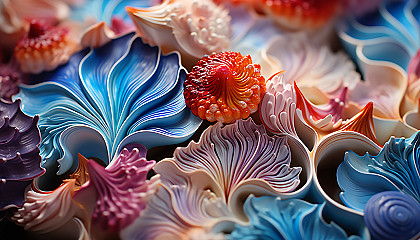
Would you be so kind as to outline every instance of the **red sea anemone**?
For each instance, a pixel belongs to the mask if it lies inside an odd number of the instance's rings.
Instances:
[[[15,56],[20,65],[23,72],[30,73],[39,73],[45,70],[49,71],[54,69],[59,65],[63,64],[68,61],[69,57],[77,50],[77,44],[70,39],[68,35],[69,30],[67,28],[50,26],[40,22],[32,21],[28,33],[23,38],[19,40],[15,48]]]
[[[201,118],[212,122],[217,121],[224,123],[229,123],[241,118],[246,119],[250,113],[257,111],[259,103],[266,89],[265,80],[261,73],[259,64],[253,64],[250,55],[244,56],[236,52],[224,52],[217,54],[212,54],[201,59],[188,75],[184,85],[184,95],[187,106],[190,107],[193,113]]]

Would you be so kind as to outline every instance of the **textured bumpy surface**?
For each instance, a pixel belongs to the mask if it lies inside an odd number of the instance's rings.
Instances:
[[[46,171],[40,167],[41,161],[40,152],[38,146],[40,140],[40,133],[37,126],[38,120],[38,116],[30,117],[22,113],[20,106],[20,100],[11,103],[0,100],[0,210],[17,206],[21,206],[24,202],[25,189],[31,184],[33,179],[43,174]]]
[[[28,33],[21,39],[20,39],[15,48],[15,56],[23,72],[34,73],[39,73],[46,70],[49,71],[66,62],[69,58],[77,49],[76,43],[71,41],[68,35],[68,28],[50,26],[39,22],[32,21]]]
[[[138,149],[136,148],[131,151],[125,149],[105,168],[92,160],[88,161],[87,168],[89,173],[90,179],[87,185],[82,186],[77,193],[76,199],[80,196],[89,192],[96,192],[96,200],[92,215],[92,220],[94,224],[99,226],[99,228],[110,233],[116,233],[130,224],[138,217],[140,213],[146,206],[147,200],[153,195],[157,188],[158,178],[155,177],[147,181],[147,174],[151,168],[155,165],[155,161],[147,161],[145,158],[145,151],[140,153]]]
[[[243,56],[239,53],[235,52],[224,52],[217,54],[212,54],[201,59],[188,75],[184,84],[185,88],[184,95],[187,106],[190,107],[193,113],[201,118],[212,122],[216,121],[224,123],[229,123],[238,119],[247,118],[249,114],[257,111],[259,102],[266,89],[264,77],[260,74],[260,65],[253,64],[250,56]]]

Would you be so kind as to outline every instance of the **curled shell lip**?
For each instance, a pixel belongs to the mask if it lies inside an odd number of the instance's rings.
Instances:
[[[46,233],[51,232],[63,226],[74,217],[79,217],[84,219],[84,210],[73,200],[75,180],[66,180],[63,184],[53,191],[47,192],[33,190],[29,191],[24,205],[12,216],[12,220],[18,224],[24,226],[25,230],[35,231],[41,233]]]
[[[347,153],[343,162],[337,170],[337,178],[339,185],[342,190],[340,197],[346,205],[359,211],[363,211],[368,199],[377,193],[389,190],[394,191],[400,191],[412,197],[420,202],[420,191],[418,187],[420,180],[419,168],[416,163],[418,160],[418,150],[420,142],[419,131],[408,139],[391,137],[381,150],[377,155],[366,154],[360,156],[352,152]]]
[[[314,166],[313,171],[313,183],[317,192],[330,204],[341,210],[362,216],[362,213],[346,206],[342,204],[337,193],[339,188],[338,184],[336,184],[336,172],[330,169],[337,169],[339,165],[344,157],[345,152],[350,150],[360,154],[364,154],[368,152],[371,154],[376,154],[380,152],[381,147],[370,139],[360,133],[349,131],[338,131],[327,135],[323,138],[314,150],[313,155]]]
[[[75,199],[85,206],[91,206],[92,221],[94,225],[110,233],[115,233],[126,227],[134,221],[145,207],[148,200],[155,192],[159,181],[159,177],[154,177],[147,181],[147,174],[154,165],[155,161],[148,161],[144,158],[139,157],[145,155],[136,148],[130,151],[125,149],[105,168],[95,161],[90,160],[87,164],[87,169],[89,174],[90,180],[85,184],[76,192]],[[124,209],[119,207],[124,205]]]
[[[217,5],[210,0],[178,1],[165,0],[161,4],[147,8],[137,8],[127,7],[126,10],[139,31],[139,34],[149,43],[161,47],[164,53],[176,50],[181,52],[183,64],[189,68],[193,66],[195,62],[205,54],[224,51],[228,48],[230,41],[230,19],[229,12],[225,9],[223,5]]]
[[[236,123],[223,127],[219,123],[206,130],[198,143],[191,142],[187,148],[178,148],[174,154],[174,158],[164,159],[156,165],[155,171],[163,176],[171,175],[169,169],[174,169],[182,174],[206,174],[213,191],[217,196],[222,198],[235,214],[243,218],[243,212],[236,205],[241,205],[238,201],[251,193],[262,193],[271,195],[275,194],[287,198],[305,195],[310,186],[311,172],[306,170],[312,167],[307,149],[299,141],[289,136],[277,136],[273,138],[269,137],[262,126],[257,126],[250,120],[246,121],[240,120]],[[304,177],[299,180],[297,174],[301,172],[301,167],[288,168],[292,156],[294,160],[294,164],[304,167]],[[232,139],[228,141],[232,148],[241,148],[241,157],[233,150],[222,144],[223,139]],[[271,151],[276,159],[265,162],[263,161],[268,155]],[[290,153],[289,147],[293,149],[294,153]],[[302,184],[298,185],[301,179]]]

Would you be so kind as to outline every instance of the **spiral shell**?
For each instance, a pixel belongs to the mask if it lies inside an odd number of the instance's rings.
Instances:
[[[365,207],[364,214],[364,220],[370,232],[371,236],[375,239],[382,239],[386,240],[397,239],[411,239],[420,233],[420,204],[410,197],[398,191],[385,191],[377,194],[370,198]]]
[[[250,55],[244,56],[236,52],[225,52],[217,54],[213,54],[202,58],[188,75],[184,85],[184,95],[187,106],[190,107],[193,113],[201,118],[212,122],[217,121],[224,123],[229,123],[241,118],[245,119],[252,113],[257,111],[259,103],[266,89],[264,77],[260,73],[260,64],[253,64]]]
[[[20,100],[10,103],[0,100],[0,210],[22,205],[24,201],[24,195],[26,187],[31,184],[33,179],[43,174],[46,171],[40,167],[41,162],[40,151],[38,147],[40,140],[40,133],[37,125],[39,116],[30,117],[22,113],[20,109]]]

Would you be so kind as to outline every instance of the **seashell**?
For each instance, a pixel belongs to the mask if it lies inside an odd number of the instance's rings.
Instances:
[[[135,220],[146,206],[147,201],[154,193],[157,189],[159,181],[159,177],[153,177],[147,181],[147,174],[154,165],[155,161],[147,161],[144,157],[146,153],[139,153],[139,149],[135,148],[131,152],[126,149],[123,149],[119,156],[115,159],[105,168],[94,161],[90,160],[87,165],[90,179],[86,184],[82,186],[75,196],[75,200],[88,207],[94,205],[92,216],[92,224],[98,226],[101,230],[112,234],[116,233],[130,224]]]
[[[374,117],[397,120],[401,119],[400,112],[400,106],[406,90],[407,86],[406,76],[403,70],[397,66],[386,62],[372,61],[364,58],[360,65],[364,70],[365,81],[356,84],[355,88],[349,92],[348,101],[359,106],[364,106],[370,102],[373,102],[373,111]]]
[[[187,78],[184,84],[184,95],[187,106],[191,108],[191,111],[202,119],[206,119],[211,122],[216,121],[223,123],[230,123],[238,119],[245,119],[252,113],[256,112],[261,98],[266,89],[264,77],[260,73],[260,65],[252,63],[250,56],[243,56],[239,53],[233,52],[226,52],[203,57],[193,68],[192,72],[188,73]]]
[[[296,95],[293,86],[289,84],[288,85],[284,79],[283,71],[275,74],[267,80],[267,90],[260,105],[260,118],[265,126],[272,132],[279,134],[289,134],[295,138],[303,140],[302,141],[308,149],[312,149],[318,140],[317,132],[304,121],[303,117],[299,117],[296,113]]]
[[[300,182],[299,177],[302,167],[290,167],[291,161],[301,166],[305,166],[305,170],[310,169],[309,153],[301,143],[288,136],[279,136],[269,137],[266,133],[264,127],[255,125],[252,120],[240,120],[223,128],[220,122],[206,129],[198,143],[192,142],[185,148],[177,148],[173,158],[164,159],[156,165],[155,172],[163,176],[168,175],[169,170],[162,170],[168,168],[173,169],[172,165],[177,167],[185,174],[190,174],[202,171],[209,175],[207,183],[215,194],[226,202],[234,215],[242,219],[245,217],[240,208],[241,200],[251,193],[269,195],[281,195],[285,199],[305,193],[308,185],[308,177],[302,188],[297,189]],[[309,173],[305,171],[305,176],[310,177]]]
[[[381,145],[376,138],[375,129],[373,118],[373,103],[369,102],[361,111],[350,119],[344,122],[343,123],[339,130],[344,131],[350,131],[357,132],[363,135],[364,135],[380,146]]]
[[[303,89],[307,88],[312,90],[305,92],[307,97],[311,98],[311,93],[313,88],[318,88],[328,95],[335,96],[339,95],[346,87],[351,91],[360,80],[360,74],[355,71],[355,66],[349,57],[342,52],[333,53],[328,46],[323,44],[319,46],[311,40],[312,37],[302,33],[298,34],[273,37],[262,52],[263,59],[270,59],[263,62],[274,62],[273,72],[268,73],[265,69],[266,65],[262,63],[263,73],[271,75],[280,69],[285,69],[285,82],[291,84],[295,82]]]
[[[20,71],[19,66],[14,58],[9,63],[2,65],[0,65],[0,98],[11,101],[11,97],[20,91],[18,85],[27,82],[27,79],[25,75]]]
[[[213,232],[213,225],[218,222],[223,220],[232,219],[232,215],[223,199],[211,190],[216,188],[212,184],[210,176],[202,171],[197,171],[190,174],[183,172],[173,164],[162,164],[157,166],[153,169],[161,173],[162,184],[157,192],[151,199],[140,217],[136,219],[134,223],[121,232],[122,239],[216,239],[218,232]]]
[[[18,209],[11,218],[15,222],[20,225],[23,225],[25,230],[35,231],[41,233],[51,232],[61,227],[73,219],[73,217],[78,217],[86,220],[86,214],[83,208],[73,199],[75,183],[75,180],[65,180],[63,184],[52,192],[45,192],[32,190],[28,192],[25,203],[22,208]]]
[[[40,167],[41,161],[40,152],[38,146],[41,139],[37,124],[39,116],[30,117],[21,112],[20,105],[20,100],[10,103],[0,99],[0,210],[21,206],[24,202],[24,196],[26,188],[32,183],[32,180],[41,175],[46,171]]]
[[[221,5],[217,5],[209,0],[197,0],[191,1],[185,0],[181,1],[165,0],[159,5],[148,8],[137,8],[127,7],[127,11],[135,24],[140,34],[147,43],[161,47],[164,53],[176,50],[180,51],[184,65],[191,66],[205,54],[218,53],[224,51],[229,47],[230,41],[230,18],[228,10]]]
[[[69,178],[75,180],[75,184],[74,190],[76,191],[80,189],[80,187],[88,181],[89,181],[89,174],[87,166],[88,162],[88,159],[87,159],[80,154],[79,155],[79,163],[77,169],[71,174],[70,174]]]
[[[84,33],[82,34],[81,43],[82,48],[91,47],[95,48],[100,47],[111,41],[115,36],[116,34],[104,23],[106,22],[100,22],[98,23],[93,25],[86,29]]]
[[[52,168],[58,159],[60,166],[58,173],[62,174],[71,169],[75,169],[78,161],[76,152],[86,156],[94,156],[107,163],[125,146],[131,143],[144,144],[147,148],[183,142],[193,134],[201,123],[200,119],[194,116],[186,106],[183,97],[183,81],[186,77],[186,71],[180,64],[178,54],[162,55],[158,48],[148,46],[132,34],[128,34],[113,40],[103,47],[77,53],[71,57],[68,63],[51,72],[47,72],[33,77],[37,81],[43,83],[31,86],[23,86],[17,97],[22,99],[24,111],[31,115],[36,113],[40,114],[41,119],[39,123],[43,139],[40,145],[41,154],[44,159],[43,165]]]
[[[415,54],[420,47],[419,41],[418,16],[416,9],[418,5],[418,1],[411,0],[395,3],[386,1],[382,3],[377,11],[365,17],[355,18],[350,18],[339,27],[340,30],[339,35],[342,40],[344,47],[357,62],[362,72],[367,83],[361,85],[367,85],[358,87],[353,91],[354,97],[350,93],[350,100],[354,101],[362,105],[367,104],[369,98],[374,101],[375,110],[374,114],[378,117],[396,119],[400,118],[399,110],[401,101],[407,88],[407,82],[405,72],[407,68],[409,61]],[[390,74],[396,75],[390,79]],[[386,54],[381,50],[387,49]]]
[[[267,196],[259,197],[249,196],[245,203],[244,208],[246,214],[249,219],[249,223],[245,225],[236,224],[232,233],[226,239],[362,239],[354,235],[348,238],[345,230],[334,222],[328,223],[323,219],[322,214],[325,204],[312,204],[299,199],[295,199],[281,200],[280,197]]]
[[[406,94],[409,99],[414,103],[418,103],[418,99],[420,99],[420,49],[412,59],[411,59],[407,69],[408,81],[407,93]]]
[[[52,27],[32,20],[28,33],[16,44],[14,55],[19,63],[23,72],[30,73],[39,73],[45,70],[52,70],[68,61],[69,57],[77,50],[77,44],[73,42],[67,35],[68,31],[66,28],[56,27]]]
[[[377,194],[370,198],[366,204],[364,212],[364,220],[368,228],[373,239],[382,239],[386,240],[397,239],[414,239],[420,235],[420,204],[410,197],[398,191],[385,191]]]
[[[311,126],[323,132],[329,132],[333,131],[337,129],[341,126],[342,122],[342,113],[345,106],[347,90],[345,87],[339,96],[340,97],[330,99],[328,103],[321,105],[315,106],[305,98],[295,82],[294,85],[294,92],[296,96],[295,100],[296,104],[296,108],[299,108],[298,114]]]
[[[266,92],[261,102],[260,107],[260,117],[263,123],[271,132],[280,133],[285,133],[289,134],[298,138],[295,127],[294,122],[295,122],[294,118],[296,111],[296,103],[293,86],[285,83],[284,76],[284,71],[278,73],[273,75],[267,80],[266,85]]]
[[[313,156],[314,166],[313,180],[314,188],[319,196],[320,200],[327,202],[327,209],[329,209],[329,214],[335,216],[339,216],[336,220],[342,225],[358,225],[353,223],[361,220],[362,213],[343,205],[339,196],[340,188],[337,182],[337,169],[344,158],[347,151],[352,151],[358,154],[364,154],[368,152],[371,154],[378,154],[382,148],[375,143],[374,141],[359,133],[351,131],[337,131],[327,135],[321,139],[318,145],[314,148],[312,156]],[[354,232],[360,232],[360,226],[352,226],[355,227]],[[346,215],[346,218],[341,219],[340,213],[342,216]]]
[[[369,198],[377,193],[385,191],[400,191],[411,196],[420,203],[420,192],[419,185],[420,179],[418,163],[419,134],[417,133],[408,139],[401,138],[397,139],[393,137],[386,143],[380,153],[375,156],[367,153],[363,156],[359,156],[355,153],[350,151],[346,153],[344,160],[337,170],[337,180],[342,192],[339,196],[346,205],[358,211],[363,211]]]

